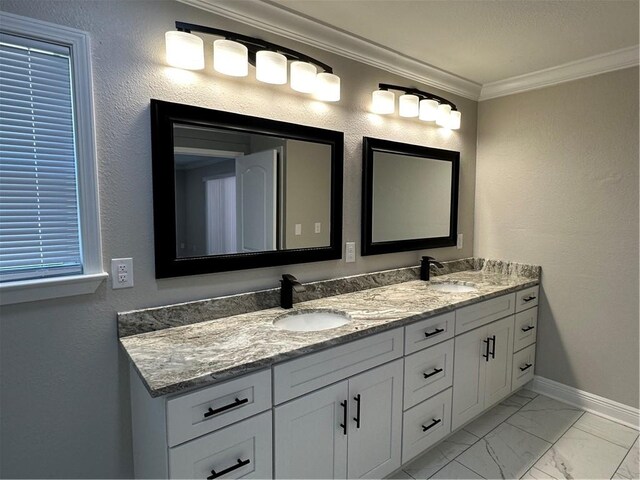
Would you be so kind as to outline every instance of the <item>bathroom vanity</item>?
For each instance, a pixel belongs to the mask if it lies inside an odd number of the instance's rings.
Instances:
[[[171,322],[182,323],[190,305],[181,305],[169,313],[160,308],[120,314],[121,344],[131,360],[131,390],[135,475],[140,478],[383,478],[476,417],[533,378],[540,267],[472,259],[445,263],[446,274],[433,277],[430,282],[417,280],[417,269],[402,269],[322,282],[310,289],[316,298],[294,304],[294,311],[339,311],[351,320],[335,329],[306,332],[279,330],[272,323],[287,312],[277,306],[224,317],[214,303],[191,305],[194,312],[209,308],[221,318],[172,328]],[[139,319],[147,332],[134,334],[132,326]],[[232,313],[240,302],[220,299]],[[350,292],[336,295],[342,288]]]

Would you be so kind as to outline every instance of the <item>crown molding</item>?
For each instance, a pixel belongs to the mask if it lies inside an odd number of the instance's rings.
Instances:
[[[483,85],[479,100],[481,101],[537,89],[617,70],[633,67],[639,65],[640,47],[638,45],[586,58],[554,67],[489,83]]]
[[[183,3],[251,26],[293,40],[369,65],[417,82],[477,101],[480,95],[481,85],[457,76],[384,47],[372,43],[358,37],[320,23],[275,5],[263,1],[211,0],[177,0]]]
[[[264,0],[260,1],[214,0],[177,0],[183,3],[262,30],[330,52],[398,75],[404,78],[476,101],[481,101],[542,88],[591,76],[639,65],[640,50],[638,45],[571,62],[554,67],[481,85],[450,73],[338,29],[328,26]]]

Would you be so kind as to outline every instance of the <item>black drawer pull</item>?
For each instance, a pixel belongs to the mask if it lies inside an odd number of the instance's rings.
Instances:
[[[427,426],[423,425],[421,425],[423,433],[424,432],[425,432],[432,428],[436,425],[441,422],[441,419],[433,419],[431,424]]]
[[[535,328],[534,326],[526,326],[528,327],[522,328],[520,329],[524,332],[527,332]]]
[[[486,344],[486,353],[481,356],[484,357],[487,363],[489,360],[489,355],[490,355],[489,351],[489,347],[490,339],[488,338],[482,341]]]
[[[207,480],[212,480],[244,466],[250,464],[250,459],[245,460],[237,459],[237,463],[234,465],[224,470],[217,472],[215,470],[211,470],[211,475],[207,477]]]
[[[241,399],[235,398],[234,402],[216,409],[215,410],[209,407],[207,412],[204,413],[204,419],[209,417],[238,406],[248,402],[250,400],[247,398]]]
[[[493,349],[488,353],[492,356],[491,357],[495,359],[496,343],[496,337],[494,334],[493,336],[488,339],[491,340],[493,344]]]
[[[439,334],[445,331],[445,329],[439,328],[435,328],[437,329],[432,332],[424,332],[426,338]]]
[[[339,426],[343,428],[343,434],[347,436],[347,402],[346,400],[342,402],[340,402],[340,406],[343,407],[343,423],[339,424],[341,425]]]
[[[356,428],[360,429],[361,421],[361,398],[360,394],[357,394],[354,398],[354,399],[357,403],[357,408],[356,415],[357,416],[352,419],[356,422]]]
[[[522,299],[525,303],[536,299],[537,297],[533,295],[529,295],[531,296],[525,297]]]
[[[426,379],[443,371],[443,369],[441,368],[434,368],[434,370],[430,373],[423,373],[424,378]]]
[[[519,367],[521,371],[525,371],[531,367],[532,367],[532,364],[527,363],[524,367]]]

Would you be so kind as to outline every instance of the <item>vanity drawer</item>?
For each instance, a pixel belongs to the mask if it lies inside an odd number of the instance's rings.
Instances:
[[[451,412],[452,390],[451,388],[435,396],[404,412],[403,423],[402,462],[403,464],[422,452],[449,434],[451,430]]]
[[[516,313],[533,307],[538,305],[539,293],[539,286],[535,286],[516,292]]]
[[[404,332],[403,328],[399,328],[358,340],[273,366],[274,384],[274,403],[278,404],[351,376],[363,371],[403,356],[403,340]]]
[[[533,379],[535,366],[535,350],[536,344],[534,344],[514,354],[513,358],[512,381],[512,391],[518,389],[528,382]]]
[[[176,478],[205,479],[210,476],[226,471],[222,476],[226,478],[259,478],[263,479],[272,477],[272,457],[271,448],[272,428],[271,411],[259,415],[174,448],[169,448],[169,478]]]
[[[243,376],[239,378],[167,400],[167,421],[168,443],[171,447],[226,426],[270,408],[271,404],[271,370],[264,370],[259,372]]]
[[[405,358],[404,373],[404,409],[409,408],[423,401],[453,384],[453,355],[454,339],[446,342],[410,355]]]
[[[530,345],[536,342],[537,320],[538,308],[536,307],[520,312],[515,315],[514,352],[518,351],[525,347]]]
[[[407,326],[405,328],[405,355],[407,355],[441,342],[453,337],[454,333],[455,319],[455,312],[450,312],[445,314],[426,319]]]
[[[515,293],[512,293],[461,308],[456,311],[456,322],[455,331],[456,335],[468,331],[486,324],[498,319],[511,315],[515,312]]]

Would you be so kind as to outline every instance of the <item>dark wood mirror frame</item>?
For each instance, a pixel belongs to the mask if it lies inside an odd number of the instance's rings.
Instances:
[[[363,178],[362,201],[362,245],[361,252],[363,256],[450,246],[456,245],[457,235],[458,206],[459,173],[460,153],[453,151],[364,137],[363,142]],[[381,152],[444,161],[452,163],[449,236],[373,242],[373,184],[374,174],[373,169],[375,152]]]
[[[152,99],[150,105],[151,119],[155,263],[156,278],[164,278],[301,263],[340,259],[342,255],[342,211],[344,134],[340,132],[261,118]],[[173,127],[175,123],[204,127],[211,127],[247,133],[255,133],[330,145],[332,150],[331,173],[331,214],[329,246],[321,247],[190,257],[178,257],[176,253],[176,213]]]

